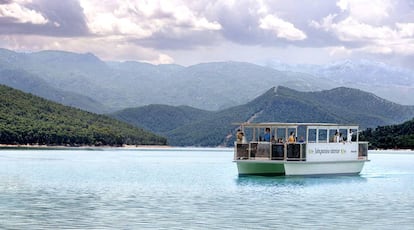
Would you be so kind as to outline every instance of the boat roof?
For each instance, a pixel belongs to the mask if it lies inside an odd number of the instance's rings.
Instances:
[[[359,127],[358,125],[354,124],[347,124],[327,123],[292,123],[272,122],[252,123],[247,122],[243,122],[241,123],[235,123],[235,125],[238,125],[246,127],[257,128],[276,127],[280,127],[295,128],[299,126],[306,126],[309,128],[318,128],[322,127],[327,128],[333,128],[344,129],[342,128],[351,129],[358,129]]]

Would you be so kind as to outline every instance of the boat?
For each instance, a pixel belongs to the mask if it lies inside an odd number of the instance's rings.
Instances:
[[[365,163],[369,161],[368,156],[368,142],[359,141],[359,125],[345,125],[329,123],[280,123],[276,122],[264,123],[247,123],[238,123],[239,127],[237,136],[237,140],[234,144],[234,161],[237,165],[238,172],[239,176],[250,175],[281,176],[336,175],[359,175]]]

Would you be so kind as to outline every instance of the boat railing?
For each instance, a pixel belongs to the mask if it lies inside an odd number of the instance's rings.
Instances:
[[[241,143],[235,143],[236,146],[234,155],[234,159],[237,160],[280,160],[282,161],[287,160],[291,160],[302,161],[306,160],[306,143],[279,143],[267,142],[257,141],[259,142]]]

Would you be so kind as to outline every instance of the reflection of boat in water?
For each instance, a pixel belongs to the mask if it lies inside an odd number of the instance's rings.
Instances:
[[[350,184],[355,184],[366,183],[368,179],[363,176],[347,175],[334,175],[328,176],[324,175],[310,176],[287,176],[271,177],[257,176],[251,175],[253,176],[240,176],[235,179],[235,183],[239,186],[243,186],[255,188],[260,187],[280,187],[278,188],[287,187],[301,187],[318,186],[322,184],[327,185]]]
[[[358,126],[354,125],[348,125],[317,123],[242,123],[240,132],[251,141],[245,141],[246,138],[240,139],[235,143],[234,161],[237,165],[239,175],[330,175],[335,174],[352,175],[356,175],[360,173],[364,165],[368,161],[368,142],[359,142],[358,133]],[[297,141],[296,134],[300,137],[301,141]],[[266,132],[263,138],[260,134]],[[342,138],[342,134],[347,136],[347,138]]]

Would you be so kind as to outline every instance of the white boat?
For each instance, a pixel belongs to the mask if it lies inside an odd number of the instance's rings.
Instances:
[[[239,133],[240,138],[235,142],[234,161],[237,165],[239,175],[285,175],[289,176],[294,175],[356,175],[360,173],[364,165],[368,161],[368,142],[360,142],[358,134],[360,128],[356,125],[347,125],[320,123],[241,123]],[[266,129],[269,134],[265,134]]]

